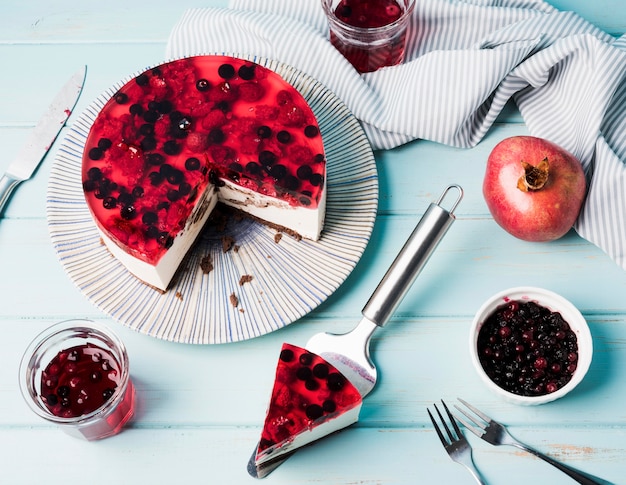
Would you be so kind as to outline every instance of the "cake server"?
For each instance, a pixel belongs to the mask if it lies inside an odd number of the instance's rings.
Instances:
[[[363,398],[374,388],[377,378],[377,370],[370,356],[370,339],[377,329],[385,326],[421,271],[455,219],[453,213],[463,196],[462,188],[457,185],[449,185],[442,194],[437,202],[431,203],[410,236],[363,309],[361,322],[351,331],[345,334],[320,333],[313,336],[306,344],[306,349],[322,357],[343,373],[360,392]],[[459,194],[449,210],[441,206],[450,190],[456,190]]]
[[[457,185],[449,185],[442,194],[436,203],[431,203],[400,252],[388,270],[362,311],[363,318],[352,331],[340,335],[325,333],[316,334],[305,345],[306,349],[322,357],[345,375],[364,397],[373,389],[377,379],[376,368],[370,356],[370,339],[375,330],[385,326],[454,220],[453,213],[463,196],[463,189]],[[248,473],[255,478],[264,478],[291,456],[297,449],[259,466],[255,463],[256,447],[247,466]],[[458,196],[448,211],[441,204],[451,190],[457,190]]]
[[[86,66],[83,66],[69,79],[56,96],[43,116],[32,131],[26,143],[0,179],[0,214],[17,185],[31,177],[35,170],[46,155],[69,117],[81,93],[86,75]]]

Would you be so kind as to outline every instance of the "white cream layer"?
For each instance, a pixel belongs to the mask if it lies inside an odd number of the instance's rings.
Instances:
[[[118,245],[100,229],[101,236],[108,249],[113,255],[120,262],[134,275],[149,285],[161,290],[165,291],[185,256],[195,241],[215,206],[217,202],[214,186],[210,185],[201,197],[187,221],[184,229],[176,236],[172,245],[165,253],[155,266],[131,255]]]
[[[324,223],[326,200],[326,189],[322,193],[322,197],[316,209],[311,209],[300,206],[296,207],[289,205],[286,201],[266,196],[228,181],[224,180],[225,184],[217,191],[219,200],[223,203],[241,210],[267,222],[287,228],[296,232],[303,237],[312,240],[318,240],[320,236]]]
[[[277,458],[285,454],[307,445],[317,440],[347,427],[357,422],[362,405],[360,401],[355,407],[317,426],[309,428],[294,436],[265,450],[256,456],[256,465],[261,466],[266,462]]]
[[[322,230],[324,222],[326,199],[326,189],[322,194],[322,198],[316,209],[290,206],[287,202],[260,194],[227,181],[217,190],[210,184],[187,221],[185,228],[176,236],[172,245],[155,266],[128,254],[100,229],[100,233],[105,244],[114,257],[119,261],[134,275],[149,285],[161,290],[166,291],[181,262],[197,238],[218,200],[270,223],[288,228],[309,239],[318,240]]]

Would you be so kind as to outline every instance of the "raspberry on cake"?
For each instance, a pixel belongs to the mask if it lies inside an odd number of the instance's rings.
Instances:
[[[300,93],[273,71],[249,61],[226,56],[198,56],[173,61],[147,70],[129,81],[105,104],[93,123],[84,148],[82,176],[85,198],[105,243],[112,254],[140,279],[161,290],[166,290],[174,274],[218,202],[234,207],[271,225],[283,227],[305,238],[318,240],[323,227],[326,198],[326,162],[320,129],[314,114]]]
[[[285,343],[282,347],[276,370],[275,380],[260,440],[250,465],[256,473],[276,463],[279,459],[310,443],[327,435],[345,428],[357,421],[362,403],[362,398],[358,390],[331,364],[321,357],[297,346]]]

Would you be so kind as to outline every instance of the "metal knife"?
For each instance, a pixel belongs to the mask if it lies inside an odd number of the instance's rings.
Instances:
[[[83,66],[69,79],[56,96],[43,116],[32,131],[26,143],[0,179],[0,214],[17,185],[31,177],[37,167],[46,155],[69,117],[80,95],[85,80],[87,67]]]

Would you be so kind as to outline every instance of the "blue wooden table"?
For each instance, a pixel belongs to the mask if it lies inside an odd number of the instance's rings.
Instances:
[[[378,214],[371,240],[359,264],[338,291],[308,316],[276,332],[241,343],[205,346],[171,343],[143,335],[116,322],[93,306],[68,279],[51,246],[46,219],[46,188],[54,151],[43,163],[33,179],[19,186],[0,223],[0,484],[73,483],[168,483],[253,484],[245,465],[259,437],[281,342],[303,345],[317,331],[348,332],[358,322],[361,309],[429,203],[450,183],[462,184],[466,192],[455,223],[388,326],[373,339],[372,352],[381,373],[380,383],[364,404],[358,424],[297,453],[265,480],[274,484],[358,484],[473,483],[466,471],[450,460],[439,443],[425,409],[442,398],[452,402],[458,395],[509,425],[514,435],[557,459],[616,483],[626,483],[626,274],[599,249],[572,232],[558,242],[533,244],[514,239],[494,224],[480,193],[486,156],[499,140],[528,131],[514,107],[505,112],[482,142],[473,149],[459,150],[421,140],[393,150],[376,152],[380,189]],[[56,2],[11,0],[0,6],[0,144],[3,148],[0,173],[15,156],[34,124],[65,79],[81,65],[88,64],[88,80],[75,112],[80,112],[107,87],[144,67],[164,61],[164,50],[171,28],[187,7],[226,6],[226,0]],[[485,388],[470,365],[468,350],[468,330],[473,314],[487,297],[505,288],[523,285],[542,286],[570,299],[588,320],[594,340],[595,358],[583,383],[564,399],[538,407],[519,407],[505,403]],[[138,401],[136,418],[119,436],[89,444],[72,438],[35,416],[26,406],[18,389],[17,374],[21,354],[33,337],[52,323],[70,318],[88,318],[108,324],[127,344]],[[566,484],[572,481],[542,461],[513,449],[493,447],[470,436],[475,461],[490,484]],[[626,28],[626,13],[620,0],[553,0],[554,7],[577,12],[610,34],[621,35]]]

